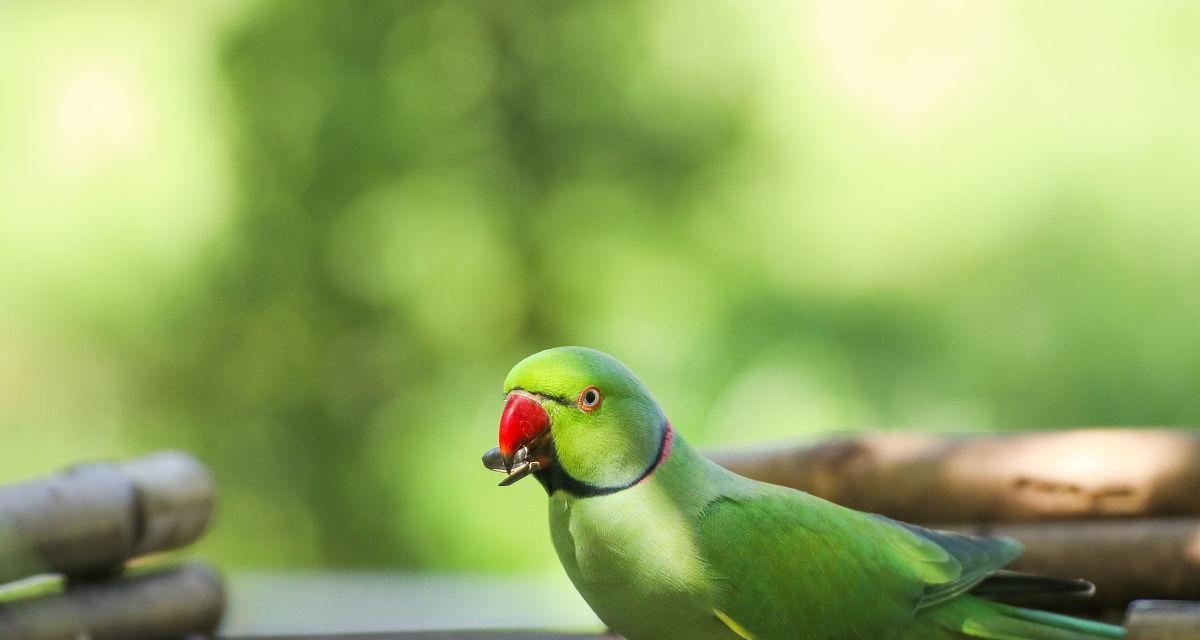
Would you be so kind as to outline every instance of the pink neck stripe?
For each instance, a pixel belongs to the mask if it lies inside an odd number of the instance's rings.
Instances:
[[[654,464],[643,477],[638,480],[637,484],[644,482],[652,475],[654,471],[666,461],[671,454],[673,447],[674,434],[673,428],[668,420],[665,424],[664,434],[660,446],[660,452]]]

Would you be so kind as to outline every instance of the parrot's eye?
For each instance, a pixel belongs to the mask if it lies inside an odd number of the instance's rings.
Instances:
[[[577,403],[579,408],[584,411],[589,412],[594,411],[600,404],[602,400],[602,395],[598,389],[593,386],[589,386],[580,393]]]

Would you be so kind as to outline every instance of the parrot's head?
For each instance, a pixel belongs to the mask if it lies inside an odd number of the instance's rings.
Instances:
[[[664,413],[652,395],[628,368],[604,352],[582,347],[558,347],[529,356],[511,370],[504,383],[505,403],[499,426],[499,446],[484,454],[485,467],[508,474],[501,485],[510,484],[532,473],[550,493],[562,488],[576,495],[604,494],[630,486],[645,478],[671,451],[672,433]]]

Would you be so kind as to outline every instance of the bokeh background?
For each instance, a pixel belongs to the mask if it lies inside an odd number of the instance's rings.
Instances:
[[[494,443],[503,374],[525,354],[559,344],[585,344],[612,352],[640,373],[688,439],[708,447],[736,446],[859,428],[981,430],[1200,423],[1200,64],[1200,6],[1193,3],[823,2],[280,2],[8,2],[0,9],[0,481],[16,480],[86,458],[129,456],[164,447],[186,448],[210,463],[222,487],[219,521],[199,552],[225,568],[347,568],[496,574],[555,571],[540,488],[529,482],[501,491],[478,459]]]

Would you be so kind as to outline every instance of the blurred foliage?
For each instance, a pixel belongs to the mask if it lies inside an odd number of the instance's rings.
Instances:
[[[1083,3],[720,3],[698,7],[676,0],[601,3],[289,2],[4,4],[0,8],[1,91],[0,105],[0,370],[0,481],[47,471],[82,457],[131,455],[161,447],[184,447],[210,462],[223,488],[220,521],[204,550],[225,566],[335,566],[512,571],[553,567],[539,487],[499,490],[478,457],[493,442],[503,375],[521,356],[557,344],[586,344],[612,352],[642,374],[687,437],[704,445],[735,444],[867,427],[969,430],[1198,422],[1200,197],[1191,174],[1200,161],[1199,8],[1181,2],[1105,8]]]

